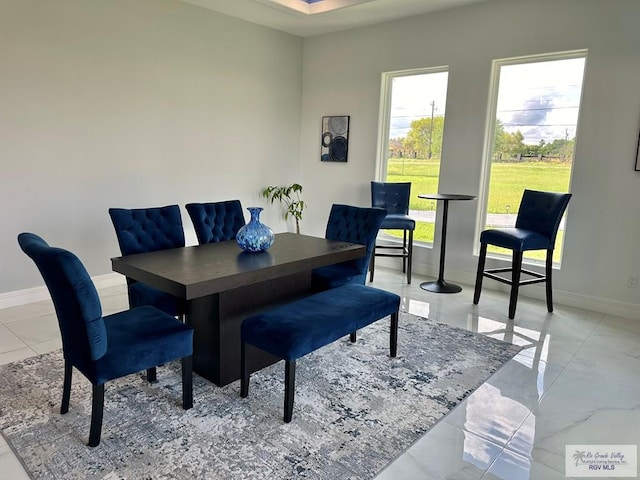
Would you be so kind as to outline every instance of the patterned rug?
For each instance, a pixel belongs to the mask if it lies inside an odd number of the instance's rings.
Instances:
[[[388,357],[389,319],[384,319],[358,332],[358,342],[352,345],[346,337],[297,361],[295,402],[292,423],[283,423],[283,362],[252,375],[248,399],[239,398],[239,381],[220,388],[196,375],[194,379],[194,408],[188,411],[181,410],[180,363],[159,367],[157,384],[149,385],[140,374],[107,383],[102,440],[97,448],[85,447],[89,432],[91,385],[75,370],[69,414],[59,415],[63,374],[61,350],[0,367],[0,429],[33,478],[40,479],[366,479],[372,478],[516,354],[520,347],[408,314],[401,314],[397,358]]]

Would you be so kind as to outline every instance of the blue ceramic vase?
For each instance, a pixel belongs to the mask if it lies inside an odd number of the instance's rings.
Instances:
[[[267,226],[261,223],[259,217],[263,208],[259,207],[248,207],[247,209],[250,213],[251,217],[250,221],[237,232],[236,237],[236,241],[239,247],[244,251],[254,253],[266,251],[273,244],[275,237],[273,231]]]

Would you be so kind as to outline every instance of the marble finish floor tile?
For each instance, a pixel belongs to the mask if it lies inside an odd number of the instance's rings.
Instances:
[[[482,480],[566,480],[567,478],[564,474],[531,460],[531,459],[513,452],[506,450],[499,455],[497,459],[482,478]]]
[[[521,353],[507,363],[455,410],[445,417],[444,422],[473,433],[502,446],[506,445],[528,416],[533,411],[561,373],[562,368]]]
[[[24,305],[5,308],[0,310],[0,324],[4,324],[26,319],[27,318],[37,317],[45,315],[54,315],[55,311],[52,302],[49,300],[44,300]]]
[[[440,480],[450,479],[469,480],[480,479],[484,473],[496,459],[502,451],[502,447],[478,436],[441,421],[377,476],[377,480],[419,479]]]
[[[593,332],[596,335],[620,334],[624,335],[629,334],[633,334],[640,335],[640,321],[636,322],[631,322],[627,319],[619,317],[606,315]]]
[[[26,346],[13,350],[5,351],[0,352],[0,364],[2,365],[22,360],[28,358],[37,354],[35,350]]]
[[[13,333],[29,346],[61,338],[57,318],[54,313],[35,317],[26,318],[6,323],[5,327]]]
[[[26,343],[17,335],[4,325],[0,325],[0,352],[9,352],[23,348],[27,347]]]
[[[508,449],[521,453],[533,460],[559,472],[564,472],[565,464],[565,445],[640,445],[640,388],[627,387],[623,385],[612,385],[606,376],[573,369],[570,364],[558,377],[548,392],[523,423],[507,445]]]
[[[565,444],[640,444],[640,322],[557,304],[549,315],[544,301],[520,296],[515,320],[507,319],[508,293],[484,287],[479,305],[472,305],[473,285],[462,285],[463,291],[454,295],[440,295],[422,290],[419,283],[431,279],[414,274],[411,286],[402,272],[378,266],[373,286],[396,292],[402,297],[401,310],[520,345],[524,349],[447,416],[378,475],[377,480],[449,479],[472,480],[559,480],[564,478]],[[45,300],[22,306],[0,309],[0,363],[7,363],[60,348],[60,337],[51,300]],[[120,285],[100,289],[104,314],[118,312],[129,306],[124,282]],[[0,437],[0,476],[20,480],[29,478],[4,440]]]
[[[621,332],[617,334],[608,334],[604,335],[595,333],[585,341],[583,345],[573,358],[569,365],[571,369],[593,375],[597,374],[606,379],[608,385],[619,384],[640,388],[640,334],[626,333]]]
[[[62,348],[62,339],[58,336],[58,337],[47,341],[31,344],[30,348],[35,351],[38,355],[50,352]]]
[[[18,459],[14,454],[2,435],[0,435],[0,477],[13,480],[29,480],[30,478],[22,466],[22,465]]]

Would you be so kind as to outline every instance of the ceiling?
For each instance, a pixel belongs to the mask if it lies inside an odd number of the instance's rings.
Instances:
[[[180,0],[185,2],[295,35],[305,37],[335,32],[413,16],[473,3],[481,2],[485,0],[314,0]]]

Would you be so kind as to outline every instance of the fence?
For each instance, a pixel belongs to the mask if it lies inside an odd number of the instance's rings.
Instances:
[[[508,157],[504,156],[500,153],[493,155],[492,160],[494,162],[537,162],[535,161],[543,162],[568,163],[572,163],[572,155],[562,156],[553,156],[540,154],[536,155],[527,155],[517,154],[516,156]]]

